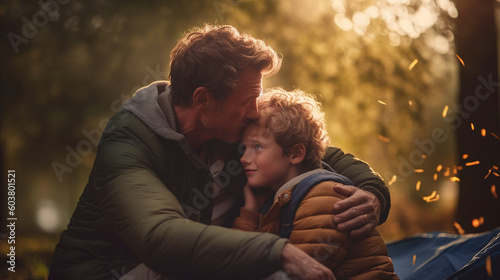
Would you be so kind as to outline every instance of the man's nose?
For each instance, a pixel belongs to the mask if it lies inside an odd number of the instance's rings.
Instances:
[[[255,102],[253,102],[249,103],[247,107],[245,116],[247,119],[256,120],[258,119],[260,115],[259,113],[257,101],[256,99]]]

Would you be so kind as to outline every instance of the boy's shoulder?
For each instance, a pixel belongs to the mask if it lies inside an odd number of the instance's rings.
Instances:
[[[351,185],[353,184],[351,180],[344,176],[333,171],[322,169],[318,169],[311,172],[310,175],[301,180],[295,187],[293,191],[292,196],[300,196],[294,199],[300,199],[304,197],[312,188],[318,188],[318,185],[323,185],[319,188],[325,188],[324,185],[330,185],[336,183],[338,184]]]
[[[342,183],[331,181],[323,181],[311,186],[309,192],[304,196],[302,200],[309,199],[314,197],[331,196],[337,197],[343,199],[346,197],[337,193],[334,189],[335,185],[343,185]]]

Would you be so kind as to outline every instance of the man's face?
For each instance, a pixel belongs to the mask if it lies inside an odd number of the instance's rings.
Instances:
[[[242,136],[242,143],[245,151],[240,160],[242,164],[248,179],[247,184],[253,188],[269,187],[276,191],[285,183],[295,176],[292,172],[292,163],[289,156],[285,155],[282,148],[275,140],[274,136],[270,130],[262,128],[255,124],[249,124],[244,130]]]
[[[214,106],[202,117],[202,122],[205,127],[213,137],[218,138],[226,142],[235,143],[239,141],[243,128],[247,125],[250,120],[255,120],[259,118],[259,114],[257,104],[257,99],[260,95],[262,91],[262,77],[261,73],[252,69],[247,69],[240,74],[237,87],[234,91],[229,93],[227,97],[223,100],[217,101],[213,100]]]

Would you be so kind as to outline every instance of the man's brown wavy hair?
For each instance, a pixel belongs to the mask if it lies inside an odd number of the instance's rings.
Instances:
[[[273,135],[278,145],[281,146],[285,155],[289,155],[295,145],[300,143],[304,145],[306,150],[306,154],[302,163],[305,170],[310,170],[321,167],[321,160],[325,153],[330,141],[325,123],[324,113],[321,109],[321,104],[312,96],[300,90],[288,91],[281,88],[273,88],[258,98],[258,106],[260,114],[260,118],[254,122],[260,127],[269,130]]]
[[[203,27],[193,29],[180,40],[170,54],[170,71],[169,78],[171,83],[173,103],[177,106],[190,106],[192,102],[192,96],[195,89],[199,87],[206,87],[216,100],[222,100],[232,91],[236,89],[239,76],[243,70],[250,68],[258,71],[264,75],[272,75],[280,69],[281,63],[281,57],[269,46],[265,44],[263,40],[256,39],[249,35],[238,32],[234,27],[227,25],[218,26],[207,24]]]

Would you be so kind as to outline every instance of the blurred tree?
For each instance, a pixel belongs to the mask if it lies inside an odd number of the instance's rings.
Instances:
[[[3,39],[0,43],[0,52],[2,56],[0,110],[0,126],[1,143],[5,154],[2,158],[10,167],[18,169],[20,184],[29,187],[19,188],[18,199],[26,204],[18,210],[24,218],[20,224],[20,230],[37,230],[35,216],[39,200],[56,198],[62,211],[63,227],[72,211],[84,185],[95,154],[96,147],[95,143],[107,119],[118,110],[122,102],[129,97],[139,88],[159,79],[167,79],[169,53],[182,32],[190,28],[219,18],[213,0],[197,1],[149,1],[145,3],[134,1],[97,0],[87,1],[44,1],[34,2],[5,0],[0,5],[0,16]]]
[[[500,226],[500,201],[496,189],[500,188],[498,173],[500,154],[500,121],[499,108],[497,36],[495,21],[495,0],[484,0],[480,1],[466,0],[456,0],[459,15],[456,21],[456,40],[457,52],[463,60],[466,66],[460,69],[460,95],[457,101],[458,105],[453,108],[454,113],[450,119],[457,132],[459,164],[462,168],[459,172],[460,184],[460,193],[457,211],[457,221],[466,232],[480,232]]]

